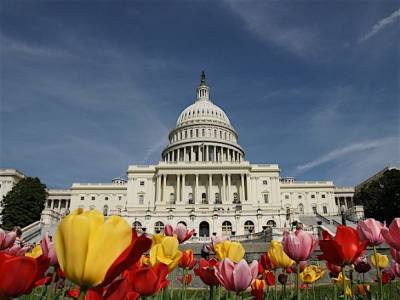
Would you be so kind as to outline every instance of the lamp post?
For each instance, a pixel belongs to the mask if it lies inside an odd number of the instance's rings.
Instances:
[[[346,222],[345,211],[345,206],[343,205],[342,204],[340,209],[342,221],[341,220],[342,224],[342,225],[346,226]]]

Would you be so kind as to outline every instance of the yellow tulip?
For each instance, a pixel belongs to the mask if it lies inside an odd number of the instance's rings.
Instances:
[[[152,243],[151,247],[152,247],[157,244],[161,243],[162,241],[165,237],[163,234],[153,234],[152,239]]]
[[[283,250],[281,243],[277,241],[273,240],[272,240],[269,248],[267,253],[271,263],[272,269],[280,268],[284,268],[285,269],[291,267],[294,262],[293,260],[289,258]]]
[[[381,269],[385,269],[389,264],[389,259],[387,255],[379,254],[381,253],[376,253],[376,257],[378,262],[378,267]],[[370,257],[371,263],[375,269],[376,267],[377,269],[376,265],[376,261],[375,256],[373,253]]]
[[[178,249],[179,243],[176,237],[170,237],[168,236],[163,238],[161,242],[154,245],[150,250],[150,264],[153,266],[160,262],[168,266],[169,270],[172,271],[178,264],[182,254]]]
[[[309,265],[311,266],[307,266],[300,274],[300,277],[301,281],[307,284],[311,284],[313,283],[322,277],[325,273],[325,271],[321,268],[317,266],[313,265]]]
[[[25,256],[28,256],[36,259],[37,258],[43,254],[41,246],[39,244],[37,245],[33,248],[31,252],[25,253]]]
[[[102,213],[98,211],[92,210],[84,212],[83,209],[78,209],[64,217],[58,226],[55,237],[55,246],[58,260],[61,268],[68,279],[84,288],[94,287],[102,283],[108,270],[112,264],[130,244],[132,239],[132,228],[123,218],[116,216],[111,216],[104,223],[104,217]]]
[[[143,265],[151,265],[150,263],[150,259],[148,255],[142,255],[140,260],[140,264]]]
[[[343,284],[343,276],[342,272],[340,272],[337,278],[333,278],[333,279],[338,286],[342,286]],[[350,284],[350,279],[347,277],[345,277],[345,278],[346,283],[345,281],[346,286]]]
[[[243,259],[245,252],[245,251],[242,245],[238,242],[232,242],[228,240],[223,241],[225,242],[218,243],[214,246],[215,252],[217,256],[217,258],[221,261],[226,258],[228,258],[234,262],[238,263],[239,262]]]

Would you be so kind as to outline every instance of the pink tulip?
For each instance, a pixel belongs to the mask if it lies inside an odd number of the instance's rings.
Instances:
[[[43,255],[49,258],[50,260],[50,265],[54,266],[58,265],[58,261],[55,250],[54,245],[50,240],[47,232],[42,239],[40,243],[42,249]]]
[[[395,262],[396,261],[392,261],[391,268],[392,273],[396,276],[399,277],[400,277],[400,264]]]
[[[363,221],[359,221],[357,225],[357,230],[360,240],[363,241],[367,240],[370,247],[371,246],[376,246],[381,244],[385,241],[381,233],[382,228],[384,227],[382,223],[372,218],[370,218]]]
[[[298,228],[294,233],[290,233],[287,231],[284,232],[282,243],[284,252],[292,259],[298,263],[301,261],[305,261],[309,259],[312,253],[315,249],[318,243],[318,239],[311,234],[304,231]]]
[[[229,237],[225,236],[212,236],[211,239],[211,243],[209,245],[209,249],[214,252],[215,252],[215,245],[219,243],[223,243],[224,241],[229,240]]]
[[[186,226],[184,224],[180,223],[179,222],[174,231],[172,225],[168,224],[165,226],[164,231],[165,235],[168,236],[172,236],[175,234],[179,242],[179,243],[183,243],[191,238],[195,231],[194,229],[188,231]]]
[[[238,263],[236,264],[229,259],[230,258],[225,258],[216,268],[215,274],[220,282],[227,290],[231,291],[240,292],[246,290],[257,277],[258,273],[258,263],[255,259],[250,265],[243,259]]]
[[[392,257],[393,257],[394,261],[395,261],[400,264],[400,251],[398,251],[394,248],[390,248],[390,252]]]
[[[0,228],[0,250],[4,250],[12,246],[16,238],[16,232],[13,231],[9,232],[6,234],[4,230]]]
[[[385,240],[390,246],[394,248],[398,251],[400,251],[400,218],[395,218],[391,223],[389,227],[390,228],[382,228],[381,232]]]
[[[13,246],[7,249],[6,252],[11,255],[16,256],[24,256],[26,252],[27,252],[31,249],[30,248],[29,246],[22,247],[22,248],[18,245],[13,245]]]

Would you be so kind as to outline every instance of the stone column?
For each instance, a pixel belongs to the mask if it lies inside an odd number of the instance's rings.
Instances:
[[[194,160],[194,155],[193,146],[190,146],[190,152],[191,150],[190,155],[190,161],[193,162]]]
[[[231,196],[232,198],[231,191],[231,174],[226,175],[228,176],[228,181],[227,190],[226,201],[230,203],[232,202]]]
[[[177,174],[176,177],[176,203],[180,202],[180,174]]]
[[[198,194],[198,186],[199,178],[199,174],[196,174],[195,177],[195,186],[194,199],[194,203],[197,204],[199,203]]]
[[[182,180],[181,195],[181,202],[183,198],[184,200],[185,194],[185,174],[183,174],[182,176]]]
[[[159,203],[161,200],[161,175],[159,175],[161,174],[157,175],[157,179],[156,194],[156,203]]]
[[[181,161],[180,160],[180,150],[178,147],[177,152],[177,162]]]
[[[222,174],[222,186],[220,198],[222,203],[225,203],[226,201],[225,197],[226,191],[226,186],[225,179],[226,175],[224,174]]]
[[[202,162],[203,160],[203,152],[204,152],[203,150],[204,146],[200,145],[199,147],[198,145],[199,153],[198,151],[199,155],[199,161]]]
[[[172,161],[175,161],[175,150],[173,150],[172,153]]]
[[[246,192],[247,190],[246,196],[246,200],[251,200],[251,189],[250,174],[246,174]]]
[[[212,199],[212,174],[210,174],[209,177],[208,198],[208,203],[210,204],[212,203],[211,199]]]
[[[162,201],[165,201],[166,203],[166,186],[167,174],[164,174],[163,177],[163,188]]]
[[[186,145],[183,149],[183,161],[186,162],[187,161],[186,152]]]
[[[244,181],[244,174],[241,174],[241,185],[240,202],[242,202],[245,200],[245,196]]]
[[[217,161],[216,156],[216,146],[213,146],[213,155],[214,153],[213,160],[214,162]]]

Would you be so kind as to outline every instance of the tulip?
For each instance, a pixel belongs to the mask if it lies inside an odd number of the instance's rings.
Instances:
[[[390,248],[390,252],[393,259],[398,263],[400,263],[400,251],[399,251],[394,248]]]
[[[389,227],[390,228],[382,228],[381,232],[384,238],[389,245],[394,248],[398,251],[400,251],[400,218],[395,218],[391,223]]]
[[[301,261],[297,264],[298,263],[295,263],[289,268],[290,272],[297,273],[298,268],[299,269],[299,273],[301,272],[308,266],[308,262],[306,261]]]
[[[278,279],[279,283],[283,285],[287,283],[288,275],[283,273],[281,274],[279,274]]]
[[[368,241],[368,245],[371,246],[376,246],[381,244],[385,241],[381,233],[381,229],[384,227],[382,223],[372,218],[370,218],[363,221],[359,221],[357,225],[357,230],[359,237],[361,241]]]
[[[364,251],[369,241],[360,242],[357,231],[350,227],[339,225],[337,229],[335,238],[325,231],[323,232],[324,240],[319,240],[320,248],[323,254],[317,257],[320,259],[327,261],[335,265],[344,267],[343,266],[352,264]]]
[[[190,274],[184,274],[183,277],[178,276],[178,282],[179,280],[182,284],[182,285],[186,287],[188,285],[192,282],[192,275]]]
[[[145,266],[134,271],[128,273],[128,280],[131,285],[133,290],[137,293],[143,296],[149,296],[153,295],[157,293],[162,289],[166,287],[170,283],[166,278],[168,274],[169,270],[168,266],[164,264],[160,263],[152,267],[148,266]]]
[[[366,285],[362,284],[358,284],[356,285],[357,293],[362,296],[367,296],[367,292],[369,295],[370,291],[370,285],[364,284]]]
[[[354,262],[354,268],[356,272],[361,273],[366,273],[370,271],[371,267],[366,258],[364,257],[358,257]]]
[[[345,295],[348,296],[352,296],[352,291],[350,287],[350,280],[348,277],[344,276],[343,277],[343,272],[341,272],[336,280],[336,278],[333,279],[336,283],[338,286],[342,286],[344,287]],[[343,279],[344,277],[344,281]],[[345,298],[346,300],[346,297]]]
[[[188,249],[182,252],[182,256],[178,264],[180,268],[192,270],[194,267],[196,263],[196,259],[194,258],[192,249]]]
[[[13,231],[9,232],[6,234],[4,230],[0,228],[0,250],[4,250],[12,246],[16,238],[16,232]]]
[[[284,252],[293,260],[298,263],[301,261],[307,261],[318,244],[318,240],[310,233],[308,233],[300,229],[297,229],[294,234],[287,231],[284,232],[282,243]]]
[[[184,224],[180,223],[176,226],[175,231],[172,226],[173,225],[168,224],[165,226],[164,231],[165,235],[168,236],[172,236],[175,234],[180,244],[181,244],[190,239],[194,233],[196,231],[193,229],[189,231],[188,231],[186,226]]]
[[[43,254],[50,259],[50,265],[55,266],[59,265],[58,264],[58,261],[55,250],[54,243],[50,241],[49,235],[47,232],[42,239],[40,243]]]
[[[251,285],[252,281],[256,279],[258,271],[258,263],[254,260],[249,266],[246,261],[242,259],[239,263],[235,264],[233,261],[226,257],[216,269],[216,275],[220,282],[226,289],[230,291],[241,292],[247,289]]]
[[[211,239],[211,243],[209,245],[210,250],[215,253],[215,245],[221,243],[222,243],[227,240],[229,240],[229,237],[225,236],[212,236]]]
[[[40,245],[36,245],[31,251],[32,252],[27,252],[26,251],[25,256],[33,257],[31,258],[37,258],[42,255],[43,255],[42,249]]]
[[[194,270],[194,273],[198,276],[199,276],[203,283],[209,286],[214,286],[219,285],[219,281],[215,274],[215,271],[219,264],[219,263],[216,259],[212,258],[208,260],[205,259],[201,259],[199,263],[198,268]]]
[[[329,271],[330,271],[329,275],[331,276],[329,277],[337,278],[339,274],[340,273],[342,268],[339,266],[332,264],[328,262],[326,262],[326,265]]]
[[[150,265],[154,266],[159,263],[162,263],[168,266],[168,267],[171,272],[178,264],[181,258],[182,254],[178,249],[179,244],[177,238],[168,236],[163,239],[161,243],[154,245],[150,250]]]
[[[0,299],[11,297],[17,297],[24,294],[29,294],[35,286],[44,282],[40,280],[42,278],[43,274],[48,268],[49,264],[48,260],[42,257],[36,259],[26,256],[14,256],[1,252],[0,253]]]
[[[314,283],[316,281],[322,277],[325,273],[322,268],[319,267],[314,265],[309,265],[311,266],[307,266],[301,274],[300,272],[300,278],[303,283],[310,284]]]
[[[251,285],[251,294],[254,298],[252,299],[257,300],[263,300],[264,298],[264,292],[265,282],[264,280],[256,279],[255,279]]]
[[[266,271],[264,274],[263,278],[264,278],[266,283],[267,283],[268,286],[274,286],[275,284],[275,274],[271,271]]]
[[[374,268],[384,269],[388,266],[389,262],[388,256],[387,255],[383,255],[379,253],[376,253],[370,256],[371,263]]]
[[[289,268],[293,265],[294,261],[288,257],[284,251],[283,251],[281,243],[278,242],[274,240],[272,240],[269,248],[267,253],[270,261],[271,263],[272,269],[281,268],[285,269]]]
[[[245,252],[245,251],[242,245],[238,242],[232,242],[228,240],[225,240],[224,242],[216,244],[214,247],[217,258],[221,261],[227,258],[236,263],[243,259]]]
[[[152,237],[152,243],[151,247],[155,246],[156,244],[160,244],[165,237],[165,235],[161,234],[153,234]]]
[[[272,268],[272,264],[270,259],[268,253],[265,253],[261,255],[259,262],[259,269],[262,270],[258,273],[263,273],[264,270],[271,270]]]
[[[116,216],[111,216],[104,223],[104,217],[101,212],[93,210],[83,212],[83,209],[78,209],[64,217],[58,226],[55,237],[55,245],[57,256],[61,269],[68,279],[85,289],[91,287],[108,284],[130,265],[131,265],[140,259],[141,254],[149,249],[151,242],[146,236],[142,235],[138,237],[136,233],[123,218]]]
[[[399,277],[400,277],[400,264],[395,262],[396,261],[392,261],[391,268],[392,273],[396,276]]]
[[[384,270],[382,273],[382,278],[381,276],[382,284],[384,285],[389,283],[393,280],[395,279],[395,274],[390,271],[392,270]],[[377,280],[379,281],[379,277]]]
[[[16,244],[14,244],[14,245],[3,251],[11,255],[16,256],[23,256],[31,249],[29,248],[31,247],[27,246],[22,247]]]

